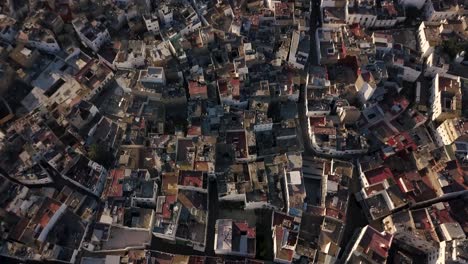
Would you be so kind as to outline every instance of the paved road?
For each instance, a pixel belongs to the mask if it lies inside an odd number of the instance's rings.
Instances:
[[[349,195],[348,205],[346,217],[346,224],[344,229],[340,246],[342,250],[339,255],[340,259],[344,251],[344,250],[354,234],[357,229],[365,226],[369,224],[367,219],[363,211],[361,206],[356,199],[354,193],[361,189],[361,185],[359,181],[358,170],[355,163],[354,169],[353,176],[351,183],[349,187],[350,194]]]
[[[321,23],[320,16],[321,18],[320,11],[320,0],[311,0],[311,8],[310,27],[310,31],[309,31],[311,43],[309,54],[309,66],[314,66],[318,65],[318,57],[316,43],[316,35],[315,33],[318,27]]]
[[[208,217],[207,229],[205,254],[209,256],[215,256],[214,247],[214,243],[215,229],[216,221],[218,218],[219,203],[218,198],[217,184],[216,181],[209,181],[208,184],[208,212],[209,212]]]

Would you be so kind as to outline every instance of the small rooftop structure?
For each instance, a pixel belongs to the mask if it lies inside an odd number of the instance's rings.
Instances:
[[[215,243],[214,247],[216,254],[227,255],[233,255],[251,257],[255,257],[256,249],[256,232],[255,227],[250,227],[246,221],[236,221],[229,219],[219,219],[216,221],[215,234]]]

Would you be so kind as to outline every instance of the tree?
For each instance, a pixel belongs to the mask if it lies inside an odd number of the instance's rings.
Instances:
[[[94,161],[107,168],[111,167],[113,163],[114,159],[114,158],[112,154],[106,147],[101,144],[95,144],[97,143],[90,145],[88,152],[88,158]]]
[[[407,6],[405,9],[405,15],[407,19],[405,21],[406,24],[411,26],[412,25],[419,24],[420,19],[422,10],[419,10],[417,7],[413,6]]]
[[[448,54],[451,59],[454,59],[458,53],[459,54],[461,51],[465,51],[465,53],[468,49],[468,44],[462,41],[458,41],[458,40],[454,38],[449,38],[451,39],[444,40],[442,44],[443,51],[447,54]]]

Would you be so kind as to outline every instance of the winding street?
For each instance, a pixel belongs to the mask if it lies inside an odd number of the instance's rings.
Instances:
[[[300,90],[298,105],[298,110],[299,118],[304,145],[304,154],[306,155],[319,157],[324,158],[337,158],[342,160],[346,160],[350,161],[358,158],[363,155],[352,154],[344,155],[333,155],[322,153],[315,151],[313,147],[310,139],[308,133],[308,119],[306,113],[306,87],[307,86],[303,85]],[[311,0],[310,23],[310,29],[309,33],[310,37],[310,47],[308,61],[306,69],[304,69],[304,75],[311,71],[313,66],[320,66],[317,53],[318,49],[316,39],[316,31],[321,25],[320,0]]]
[[[351,162],[355,165],[355,170],[350,188],[350,192],[346,219],[351,220],[352,221],[347,221],[340,246],[344,248],[353,235],[355,230],[368,224],[367,220],[363,212],[361,207],[353,194],[358,191],[360,187],[356,166],[357,159],[361,155],[351,155],[335,157],[321,153],[318,153],[313,149],[311,141],[308,134],[308,119],[306,113],[306,89],[305,84],[300,91],[300,95],[298,108],[300,122],[304,145],[304,155],[325,158],[338,158],[342,160],[347,160]],[[319,64],[317,50],[316,34],[317,28],[321,26],[320,0],[311,0],[310,32],[310,46],[308,68],[304,71],[306,73],[311,71],[312,66],[318,66]]]

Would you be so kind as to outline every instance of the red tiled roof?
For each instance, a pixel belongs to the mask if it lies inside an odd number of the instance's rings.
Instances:
[[[326,123],[326,118],[325,116],[322,116],[318,117],[310,117],[309,119],[310,125],[315,127],[316,126],[324,126]]]
[[[191,264],[204,264],[205,262],[205,257],[203,256],[190,256],[188,263]]]
[[[385,236],[383,236],[377,232],[372,235],[371,245],[370,246],[376,253],[385,258],[388,256],[388,252],[390,247],[391,242],[391,238],[390,240]],[[391,235],[387,235],[390,237],[391,237]]]
[[[362,38],[364,35],[364,33],[361,28],[360,24],[356,24],[358,23],[350,25],[350,29],[353,35],[359,38]]]
[[[53,215],[57,212],[60,207],[60,204],[57,202],[51,202],[47,208],[47,210],[41,213],[43,213],[43,214],[40,219],[39,223],[42,228],[44,228],[49,222]]]
[[[258,26],[259,24],[259,15],[253,15],[249,17],[250,22],[251,20],[251,25],[254,26]]]
[[[404,97],[398,97],[398,98],[394,100],[394,104],[396,104],[400,105],[403,110],[407,108],[409,105],[409,101]]]
[[[163,218],[168,219],[171,217],[172,212],[171,208],[170,208],[172,204],[174,204],[177,198],[176,199],[176,195],[169,195],[171,196],[166,196],[166,198],[165,203],[164,203],[162,212]]]
[[[410,192],[415,190],[414,186],[410,181],[403,177],[401,178],[399,178],[397,182],[398,185],[402,191],[403,192],[405,193]]]
[[[226,96],[225,95],[227,94],[228,88],[227,82],[224,80],[220,80],[218,83],[218,87],[220,95]]]
[[[367,82],[371,81],[372,76],[373,77],[371,73],[369,72],[365,72],[361,74],[364,81]]]
[[[290,13],[291,11],[289,7],[288,3],[282,2],[278,2],[276,3],[275,4],[275,16],[290,16]]]
[[[336,135],[336,129],[332,127],[313,127],[313,130],[314,134],[318,134],[331,135]]]
[[[405,172],[403,177],[409,181],[416,181],[421,180],[421,175],[416,171],[407,171],[409,172]]]
[[[120,181],[119,180],[124,178],[125,171],[123,170],[125,169],[115,169],[111,171],[110,174],[112,178],[112,182],[110,186],[108,187],[107,192],[107,197],[121,197],[123,194],[122,184],[118,182]]]
[[[450,223],[455,222],[455,221],[450,215],[449,211],[446,209],[442,209],[444,210],[437,210],[436,213],[436,217],[440,223]]]
[[[238,79],[232,78],[230,81],[230,83],[232,87],[232,95],[234,98],[238,98],[240,95],[240,80]]]
[[[380,233],[376,230],[370,226],[367,226],[367,229],[359,243],[362,248],[363,253],[369,255],[372,253],[376,253],[378,255],[382,258],[387,259],[389,251],[393,238],[392,234],[384,233]]]
[[[459,87],[459,83],[456,79],[452,79],[447,77],[441,76],[439,76],[439,88],[441,91],[445,91],[451,89],[451,88],[455,88],[458,89]]]
[[[188,186],[192,186],[202,188],[203,186],[203,173],[198,171],[180,171],[179,174],[179,185]]]
[[[417,150],[417,146],[408,132],[404,132],[402,133],[394,136],[388,139],[387,142],[388,145],[393,147],[397,151],[401,151],[410,148],[413,150]]]
[[[189,85],[188,83],[189,89],[189,93],[191,96],[198,95],[206,95],[207,93],[207,86],[205,85],[200,84],[199,82],[193,81],[189,81]]]
[[[326,215],[333,218],[337,219],[341,219],[342,217],[339,216],[339,211],[333,208],[326,208]]]
[[[190,136],[198,136],[202,134],[201,127],[199,126],[191,126],[188,128],[187,135]]]
[[[255,238],[256,236],[256,231],[255,227],[249,227],[249,225],[245,222],[234,222],[234,224],[240,231],[247,232],[247,236],[250,238]]]
[[[294,217],[287,215],[283,213],[280,213],[275,211],[273,217],[273,226],[282,226],[285,222],[290,221],[288,222],[292,222],[294,221]]]
[[[415,224],[416,224],[420,223],[419,228],[417,224],[417,229],[430,230],[432,229],[432,227],[430,219],[427,214],[427,209],[421,209],[419,210],[415,210],[411,211],[411,214],[413,218]]]
[[[390,169],[386,167],[381,167],[368,171],[364,172],[365,175],[367,179],[371,185],[382,182],[387,179],[393,177],[393,175]]]
[[[278,256],[281,255],[281,258],[286,260],[291,261],[293,257],[294,251],[289,249],[283,248],[281,248],[282,243],[284,234],[284,228],[280,226],[276,226],[275,231],[276,236],[277,252],[276,254],[278,258]]]

